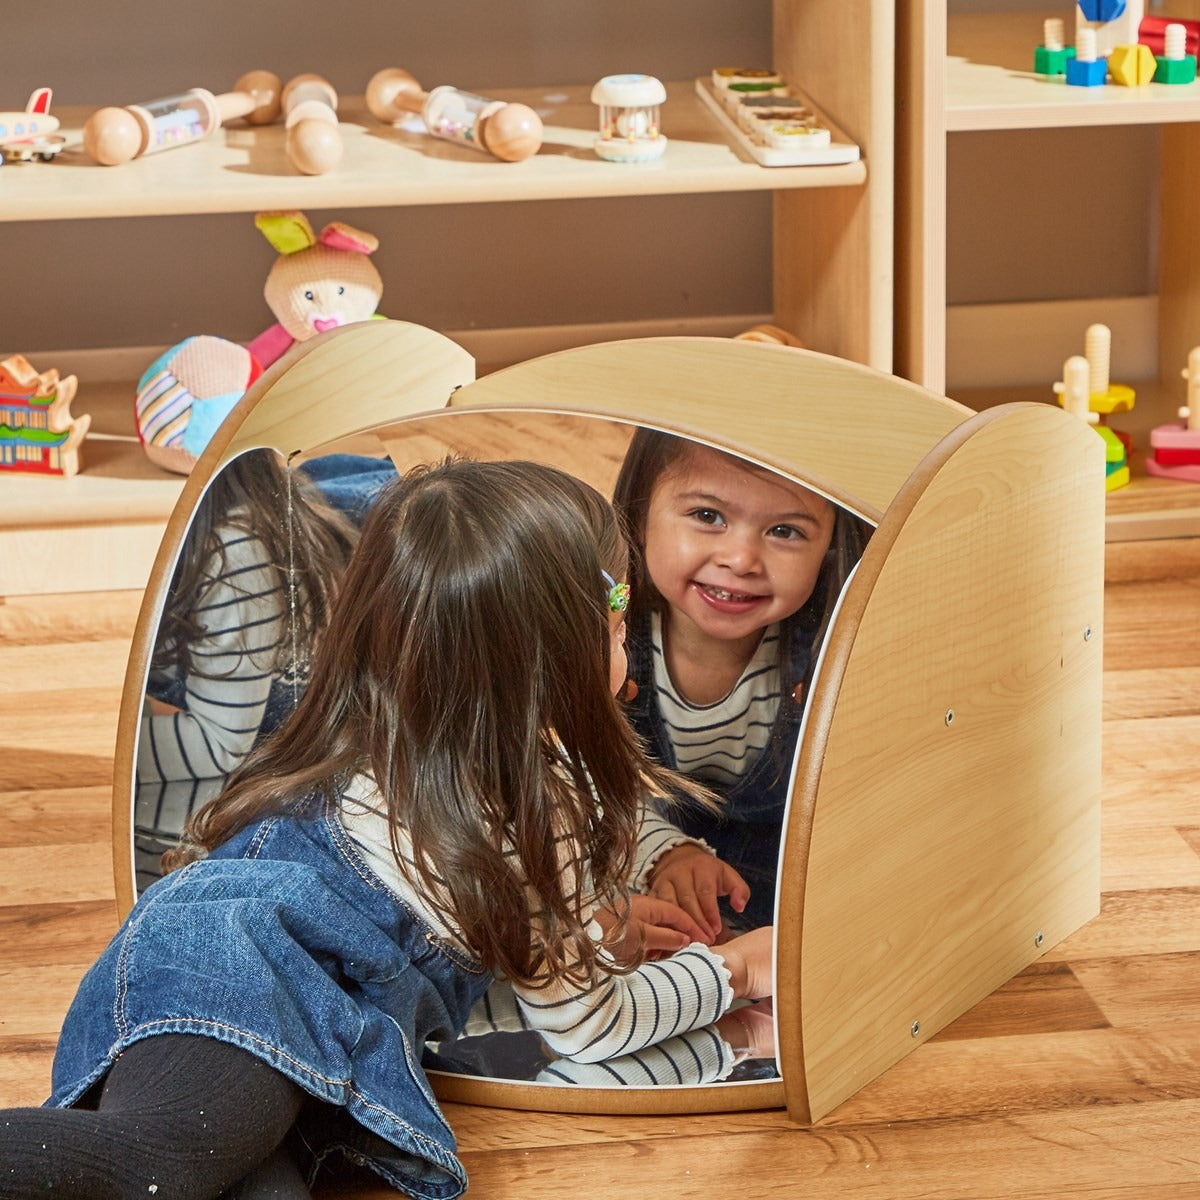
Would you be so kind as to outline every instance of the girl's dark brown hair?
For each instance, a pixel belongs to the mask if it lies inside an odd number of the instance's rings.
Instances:
[[[645,570],[644,559],[645,534],[650,500],[657,482],[690,454],[695,444],[685,438],[648,428],[638,428],[631,439],[614,490],[614,503],[634,543],[630,571],[631,597],[630,622],[636,624],[646,613],[664,608],[664,602]],[[802,611],[817,614],[814,654],[825,634],[834,606],[850,572],[861,556],[871,532],[869,524],[836,504],[833,508],[835,517],[831,542],[812,595]],[[730,462],[747,471],[766,470],[726,452]],[[780,638],[781,654],[785,652],[787,639]]]
[[[280,731],[257,749],[189,829],[196,849],[212,849],[246,825],[272,812],[312,812],[356,771],[370,772],[386,804],[400,868],[398,828],[410,835],[417,875],[409,881],[448,919],[486,968],[529,983],[554,975],[591,980],[596,974],[597,948],[585,930],[595,901],[624,910],[644,784],[670,787],[675,781],[647,760],[609,690],[610,628],[604,572],[623,580],[629,554],[612,507],[588,485],[553,468],[533,463],[452,461],[413,471],[384,488],[371,508],[299,707]]]
[[[318,489],[300,473],[291,473],[273,451],[255,449],[233,459],[214,477],[196,509],[172,578],[152,656],[151,671],[183,674],[204,672],[191,656],[191,646],[204,636],[194,605],[195,597],[225,572],[225,532],[242,531],[261,542],[268,562],[276,564],[281,592],[285,595],[294,579],[299,601],[289,617],[289,636],[278,652],[286,657],[293,643],[307,648],[315,643],[331,612],[334,594],[357,535],[352,524],[324,500]],[[288,664],[283,661],[273,664],[279,670]]]

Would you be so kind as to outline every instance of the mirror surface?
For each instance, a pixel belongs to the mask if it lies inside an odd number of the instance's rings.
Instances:
[[[247,451],[221,468],[196,507],[165,600],[147,678],[132,791],[134,870],[139,894],[161,873],[160,857],[258,740],[285,719],[304,687],[313,634],[369,498],[397,471],[457,454],[489,459],[534,458],[566,470],[622,502],[635,540],[651,542],[645,559],[634,558],[627,648],[636,685],[626,695],[631,719],[658,757],[706,784],[723,805],[716,815],[690,805],[667,808],[662,815],[736,868],[751,892],[744,912],[723,906],[724,934],[771,922],[782,826],[805,697],[829,616],[871,526],[789,479],[710,448],[606,419],[548,413],[456,410],[408,419],[285,464],[272,450]],[[536,1033],[470,1029],[458,1042],[428,1048],[431,1070],[494,1079],[601,1087],[777,1079],[768,1015],[757,1023],[740,1021],[754,1049],[732,1068],[710,1046],[725,1029],[698,1030],[648,1051],[591,1065],[555,1060]],[[710,661],[684,650],[699,646],[722,651]]]

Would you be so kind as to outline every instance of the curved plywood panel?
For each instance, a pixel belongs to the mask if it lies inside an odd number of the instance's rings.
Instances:
[[[735,452],[799,478],[875,522],[927,452],[950,431],[972,415],[971,410],[910,383],[857,364],[806,350],[719,338],[678,337],[613,342],[554,353],[489,375],[454,395],[451,406],[552,407],[559,411],[593,412],[681,433]]]
[[[876,533],[850,586],[814,692],[793,796],[779,914],[780,926],[800,933],[779,941],[780,1057],[792,1117],[815,1121],[1098,912],[1104,469],[1101,440],[1086,425],[1047,405],[1010,405],[978,415],[948,438],[904,487]]]

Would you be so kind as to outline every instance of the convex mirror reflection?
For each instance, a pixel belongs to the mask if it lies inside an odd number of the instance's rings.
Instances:
[[[219,470],[195,508],[164,599],[147,675],[131,795],[133,870],[139,894],[161,874],[161,854],[176,844],[191,816],[218,793],[226,775],[294,709],[308,678],[308,663],[370,498],[399,471],[455,453],[478,458],[536,458],[578,475],[615,500],[632,541],[626,635],[629,675],[623,696],[630,719],[658,759],[705,784],[716,798],[712,811],[665,800],[653,811],[655,846],[667,847],[651,873],[659,896],[685,903],[686,872],[666,869],[693,853],[714,854],[728,869],[720,911],[707,921],[715,939],[772,922],[783,832],[805,703],[832,615],[871,530],[869,524],[796,481],[706,445],[608,420],[547,414],[464,412],[411,419],[377,432],[378,454],[319,454],[288,464],[270,449],[245,452]],[[752,1053],[731,1070],[712,1045],[720,1030],[698,1030],[634,1055],[589,1065],[556,1060],[497,988],[488,1007],[457,1042],[428,1048],[427,1065],[433,1070],[485,1078],[604,1087],[778,1079],[769,1029],[751,1029]]]

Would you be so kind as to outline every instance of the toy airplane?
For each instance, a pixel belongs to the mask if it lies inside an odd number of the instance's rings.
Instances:
[[[24,111],[0,111],[0,161],[29,161],[36,157],[48,162],[57,155],[65,143],[65,138],[55,134],[60,121],[49,113],[52,91],[47,86],[34,90]]]

